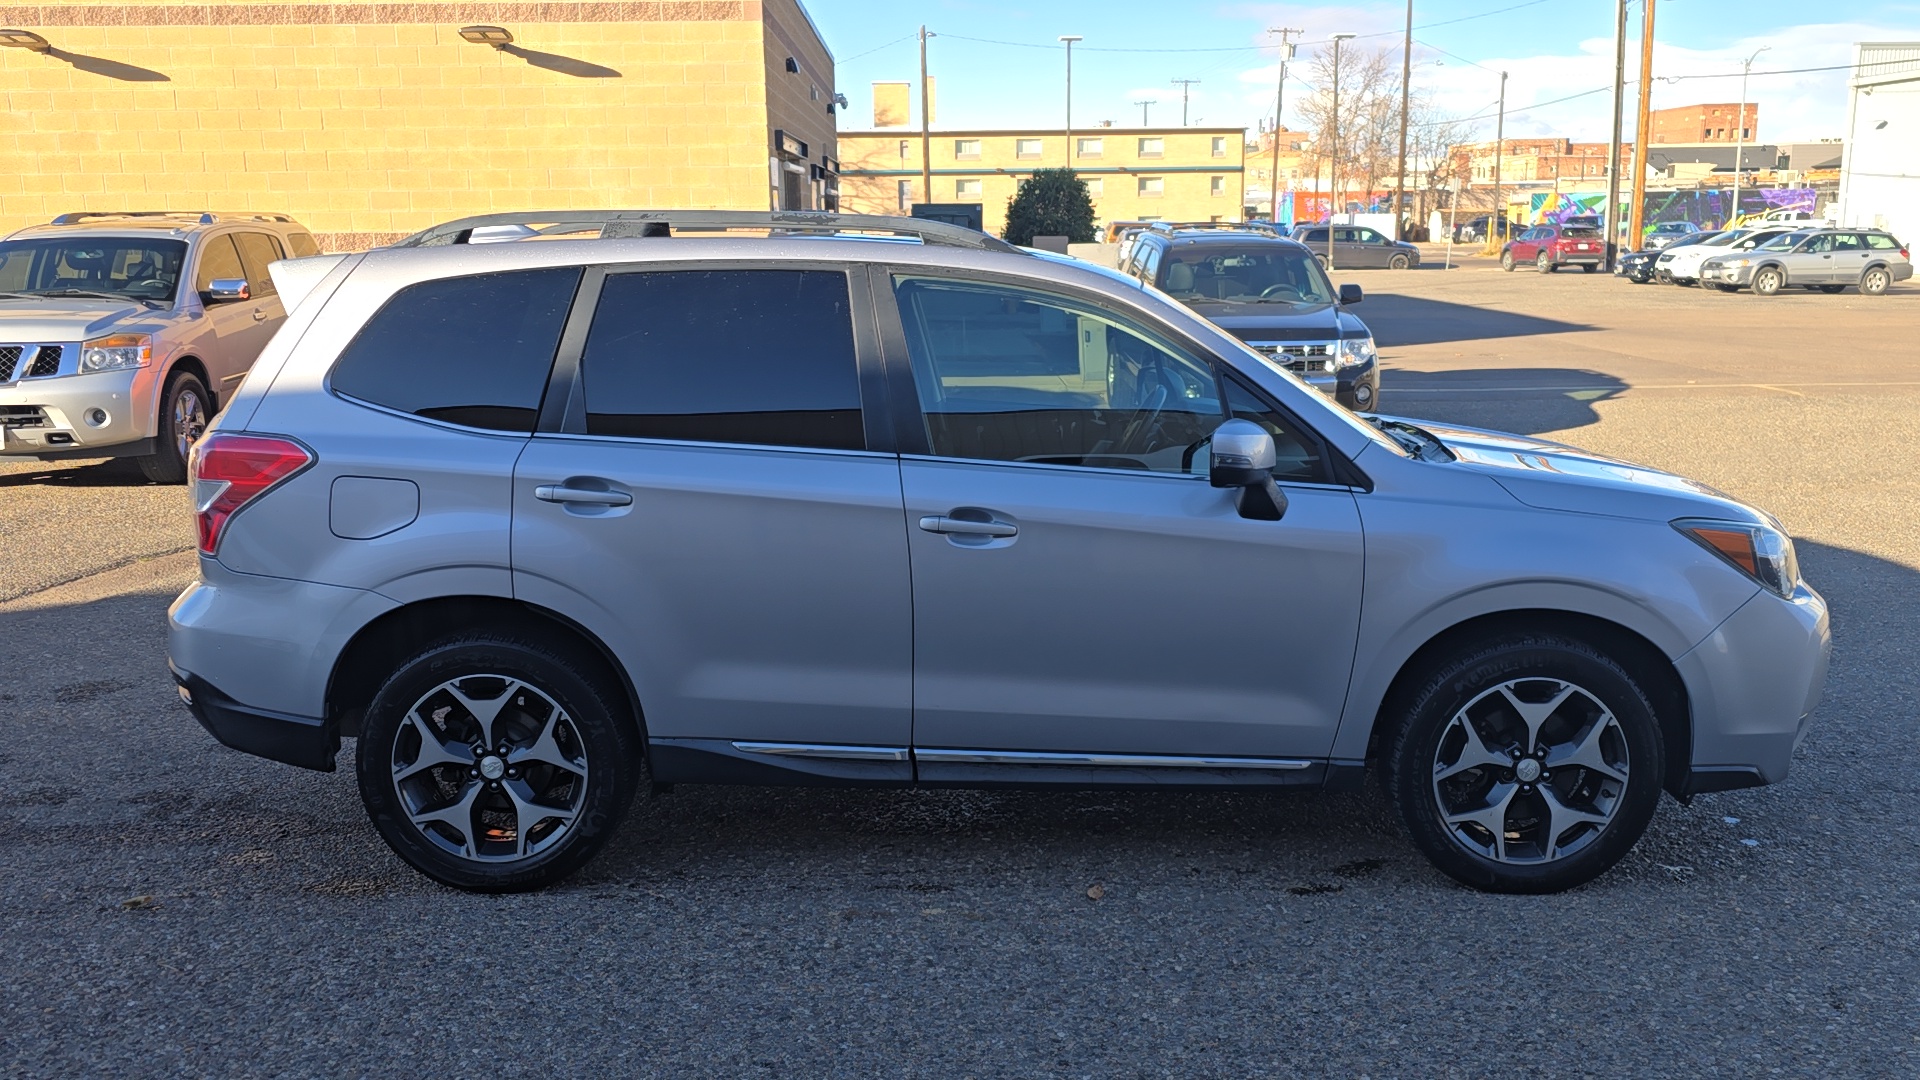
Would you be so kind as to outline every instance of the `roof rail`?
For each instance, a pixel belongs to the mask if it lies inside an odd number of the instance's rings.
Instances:
[[[468,243],[476,229],[501,226],[600,226],[599,239],[634,238],[683,232],[712,232],[733,229],[760,229],[783,233],[877,233],[916,237],[925,244],[1018,254],[1020,249],[984,232],[928,219],[813,211],[661,210],[571,210],[561,211],[498,213],[463,218],[431,227],[397,242],[394,247],[444,246]],[[554,232],[584,230],[555,228]]]
[[[1257,232],[1280,236],[1284,236],[1283,232],[1271,223],[1261,222],[1232,222],[1220,221],[1170,222],[1159,221],[1151,223],[1150,228],[1169,233],[1181,231],[1234,231]]]
[[[104,211],[100,212],[74,212],[61,214],[52,219],[52,225],[67,225],[78,224],[89,219],[124,218],[168,218],[191,219],[200,224],[212,224],[220,221],[247,220],[291,223],[293,219],[288,215],[276,213],[245,213],[198,211]]]

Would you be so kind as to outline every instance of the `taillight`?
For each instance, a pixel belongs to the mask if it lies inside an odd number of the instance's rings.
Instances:
[[[214,555],[225,526],[232,516],[254,499],[307,468],[316,459],[303,445],[283,437],[214,432],[197,444],[191,453],[190,474],[201,553]]]

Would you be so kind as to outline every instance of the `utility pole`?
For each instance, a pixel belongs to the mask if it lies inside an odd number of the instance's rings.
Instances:
[[[1489,218],[1487,234],[1484,251],[1490,253],[1496,249],[1497,238],[1505,236],[1507,231],[1505,226],[1506,218],[1501,192],[1504,139],[1504,111],[1505,89],[1509,73],[1503,70],[1500,74],[1499,110],[1496,131],[1493,208]]]
[[[927,39],[930,35],[923,24],[919,32],[921,108],[922,164],[922,200],[930,204],[934,201],[931,189],[930,134],[931,95],[928,81],[927,64]]]
[[[1652,90],[1656,3],[1652,0],[1643,0],[1645,10],[1641,46],[1641,63],[1633,174],[1630,198],[1628,244],[1630,250],[1641,243],[1643,226],[1647,163],[1650,159],[1650,95]]]
[[[1330,272],[1335,267],[1334,254],[1335,224],[1333,220],[1338,197],[1339,116],[1338,111],[1340,52],[1340,42],[1356,37],[1353,32],[1330,34],[1333,47],[1331,101],[1330,192],[1327,237],[1327,268]]]
[[[1197,79],[1173,79],[1171,82],[1182,87],[1182,127],[1188,126],[1188,117],[1189,87],[1202,81]]]
[[[1760,53],[1768,50],[1771,46],[1762,46],[1744,61],[1740,109],[1736,119],[1737,129],[1737,139],[1732,200],[1725,225],[1729,229],[1734,227],[1739,216],[1739,200],[1743,162],[1744,141],[1746,134],[1746,110],[1748,82],[1751,66]]]
[[[1083,39],[1078,35],[1062,35],[1057,38],[1065,45],[1066,57],[1066,119],[1065,128],[1066,148],[1065,152],[1067,167],[1072,168],[1074,159],[1073,140],[1073,127],[1071,117],[1072,94],[1071,53],[1072,44]]]
[[[1132,103],[1139,106],[1143,109],[1142,120],[1142,128],[1150,126],[1149,121],[1149,108],[1152,104],[1156,104],[1158,100],[1145,100]]]
[[[1626,52],[1627,0],[1617,0],[1616,33],[1616,69],[1613,90],[1613,107],[1610,137],[1607,194],[1602,219],[1606,246],[1607,269],[1610,273],[1618,267],[1619,207],[1619,175],[1622,164],[1622,150],[1620,132],[1623,119],[1623,102]]]
[[[1403,57],[1402,90],[1399,129],[1399,165],[1395,204],[1395,239],[1405,241],[1400,225],[1403,213],[1410,217],[1404,206],[1410,98],[1410,63],[1412,40],[1413,0],[1408,0],[1407,5]]]
[[[1271,200],[1270,221],[1278,226],[1278,210],[1280,151],[1280,132],[1284,126],[1281,121],[1284,105],[1284,91],[1288,62],[1294,57],[1295,47],[1289,39],[1305,31],[1295,28],[1269,28],[1268,33],[1281,35],[1281,44],[1275,118],[1273,133],[1273,161],[1270,188]]]

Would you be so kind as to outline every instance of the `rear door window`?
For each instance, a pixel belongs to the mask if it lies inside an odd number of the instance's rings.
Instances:
[[[334,392],[426,418],[490,430],[530,433],[534,427],[562,330],[581,274],[577,267],[565,267],[459,277],[419,283],[400,290],[366,325],[345,349],[328,378]]]
[[[846,450],[866,448],[848,280],[843,272],[824,270],[747,269],[738,270],[634,272],[607,276],[581,359],[588,435]]]

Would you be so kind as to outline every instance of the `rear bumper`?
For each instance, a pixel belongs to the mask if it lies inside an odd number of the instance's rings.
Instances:
[[[296,716],[245,706],[228,697],[207,681],[169,664],[181,695],[197,721],[223,745],[249,754],[318,771],[334,772],[340,741],[337,725],[327,720]]]

